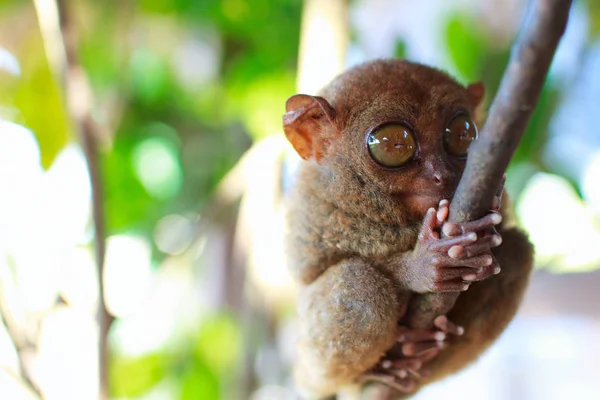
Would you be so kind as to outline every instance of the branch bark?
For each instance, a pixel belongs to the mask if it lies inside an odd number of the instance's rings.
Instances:
[[[491,107],[487,121],[478,140],[474,142],[470,150],[467,164],[451,205],[449,220],[459,222],[473,220],[484,216],[492,202],[495,192],[524,132],[530,117],[536,105],[557,46],[565,30],[572,0],[532,0],[530,11],[517,41],[513,48],[510,60],[497,94]],[[450,311],[460,293],[432,294],[416,296],[409,306],[408,323],[411,328],[432,328],[434,318]]]

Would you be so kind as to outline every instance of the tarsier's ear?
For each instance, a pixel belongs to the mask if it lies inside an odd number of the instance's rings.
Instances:
[[[480,105],[483,99],[485,94],[485,90],[484,86],[482,82],[478,82],[467,85],[467,90],[471,98],[472,104],[473,107],[476,108]]]
[[[483,107],[483,101],[485,94],[485,90],[484,86],[482,82],[476,82],[478,83],[473,83],[467,86],[467,90],[471,99],[471,103],[474,110],[474,115],[473,117],[477,125],[482,125],[485,120],[486,115],[485,111]]]
[[[304,159],[308,159],[314,156],[318,163],[325,154],[330,142],[333,138],[335,130],[334,124],[335,112],[329,103],[323,97],[299,94],[289,98],[286,103],[286,113],[283,117],[283,123],[285,135],[300,156]]]

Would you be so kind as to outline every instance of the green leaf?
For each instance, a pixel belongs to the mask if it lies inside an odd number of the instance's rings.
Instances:
[[[590,22],[590,32],[593,37],[596,38],[600,35],[600,0],[587,0],[588,15]]]
[[[480,65],[483,58],[486,46],[484,36],[476,27],[470,17],[463,15],[454,15],[449,19],[445,29],[445,38],[450,56],[459,73],[467,80],[474,80],[479,79],[478,74],[480,70]]]
[[[36,136],[41,153],[41,165],[46,169],[50,167],[55,157],[70,139],[70,129],[61,91],[51,71],[45,55],[39,30],[33,30],[27,42],[20,50],[18,57],[21,62],[22,76],[15,97],[15,104],[19,110],[23,120],[19,121],[32,130]]]
[[[188,365],[181,378],[181,385],[180,400],[218,400],[221,398],[220,393],[219,381],[216,376],[204,363],[194,358]]]
[[[227,314],[218,314],[204,321],[199,335],[196,350],[197,354],[206,362],[207,366],[216,372],[222,373],[233,368],[239,359],[241,352],[242,337],[238,323],[233,317]]]
[[[134,397],[139,396],[146,392],[164,378],[166,370],[166,361],[162,355],[158,354],[150,354],[138,358],[116,357],[111,360],[110,367],[110,378],[111,386],[110,391],[112,396],[125,397]]]

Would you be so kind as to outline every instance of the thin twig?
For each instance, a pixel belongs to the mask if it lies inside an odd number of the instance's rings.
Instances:
[[[21,331],[15,322],[14,319],[6,306],[6,298],[2,297],[0,299],[0,318],[5,327],[10,339],[15,348],[17,356],[20,375],[26,386],[40,398],[42,398],[42,394],[38,386],[31,375],[28,367],[27,354],[30,353],[32,354],[36,352],[36,346],[27,337],[26,333]]]
[[[466,167],[450,208],[450,221],[470,221],[481,217],[487,213],[503,174],[519,143],[531,115],[536,105],[557,46],[565,30],[572,0],[534,0],[529,20],[525,22],[521,33],[513,49],[510,60],[497,94],[491,107],[488,118],[480,137],[473,145],[470,151]],[[409,325],[415,328],[429,328],[433,326],[433,320],[436,316],[445,314],[452,308],[459,294],[430,294],[416,297],[410,306]]]
[[[105,239],[103,197],[103,187],[98,155],[98,140],[100,133],[98,128],[91,115],[91,107],[92,99],[91,90],[77,55],[77,37],[74,24],[71,22],[73,1],[63,0],[56,0],[61,33],[65,51],[66,64],[63,73],[64,84],[68,108],[80,138],[88,168],[92,191],[92,201],[94,229],[96,266],[99,289],[99,295],[97,317],[99,328],[99,399],[107,399],[109,387],[108,370],[108,333],[114,319],[109,313],[106,307],[105,298],[104,275]]]

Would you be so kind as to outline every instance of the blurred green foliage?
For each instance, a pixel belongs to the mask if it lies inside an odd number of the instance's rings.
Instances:
[[[112,395],[122,397],[136,397],[146,392],[162,381],[177,382],[179,400],[211,400],[221,398],[238,371],[242,340],[239,325],[234,316],[226,313],[219,313],[208,317],[199,323],[200,329],[191,335],[191,341],[197,343],[192,351],[186,346],[170,349],[160,353],[152,353],[137,357],[121,356],[117,355],[112,358],[110,366]]]

